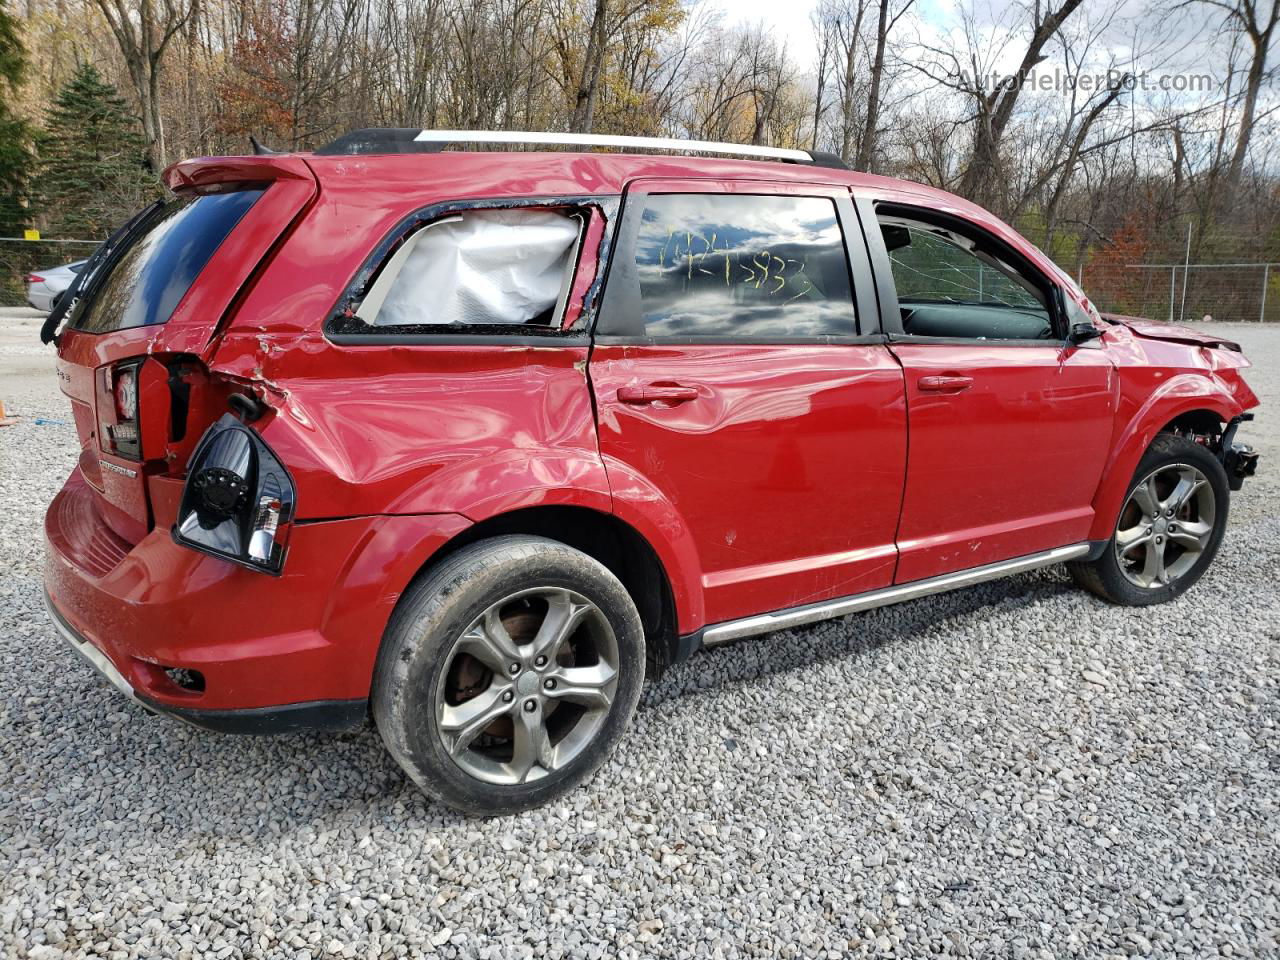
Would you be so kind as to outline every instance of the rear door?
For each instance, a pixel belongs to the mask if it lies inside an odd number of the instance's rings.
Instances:
[[[1052,279],[1010,243],[966,219],[928,209],[871,202],[859,200],[885,314],[881,319],[905,373],[910,435],[910,453],[898,540],[900,555],[897,582],[910,582],[1080,542],[1087,538],[1093,517],[1092,502],[1109,449],[1116,399],[1114,370],[1098,340],[1076,346],[1067,340],[1063,302]]]
[[[906,422],[901,368],[878,337],[874,295],[862,243],[845,243],[860,236],[848,192],[829,187],[761,182],[637,180],[629,184],[590,361],[602,455],[614,489],[651,489],[673,506],[690,531],[698,554],[708,624],[881,587],[891,584],[897,555],[894,540],[905,467]]]

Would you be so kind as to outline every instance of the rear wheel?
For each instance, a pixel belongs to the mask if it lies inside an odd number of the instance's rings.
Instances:
[[[644,667],[644,641],[639,616],[627,591],[606,567],[581,552],[552,540],[510,535],[486,540],[460,550],[407,591],[388,627],[375,676],[373,707],[378,728],[390,752],[423,790],[459,810],[474,814],[510,813],[544,803],[582,783],[601,764],[627,726],[640,692]]]
[[[1228,513],[1229,490],[1225,471],[1216,457],[1202,445],[1172,434],[1159,434],[1141,460],[1119,516],[1115,532],[1101,556],[1094,560],[1067,564],[1076,582],[1109,600],[1124,605],[1145,605],[1171,600],[1196,583],[1213,560],[1224,532]]]

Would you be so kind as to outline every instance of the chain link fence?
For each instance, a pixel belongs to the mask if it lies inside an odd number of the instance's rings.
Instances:
[[[1078,274],[1080,285],[1102,311],[1174,322],[1202,320],[1245,322],[1280,322],[1280,262],[1246,263],[1168,263],[1113,265],[1086,265]]]
[[[27,304],[26,298],[27,276],[32,273],[87,258],[97,246],[99,241],[50,239],[28,240],[17,238],[0,238],[0,306],[23,306]]]

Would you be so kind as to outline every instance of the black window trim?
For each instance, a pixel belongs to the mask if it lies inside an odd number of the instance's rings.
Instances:
[[[863,226],[863,233],[870,255],[880,309],[881,327],[888,341],[918,344],[1003,346],[1014,347],[1061,347],[1069,343],[1062,288],[1038,266],[1006,242],[977,224],[958,216],[926,207],[890,200],[881,200],[859,193],[853,200]],[[902,329],[900,308],[891,269],[891,262],[879,228],[878,213],[881,209],[888,214],[935,225],[994,247],[1001,255],[1001,259],[1017,269],[1028,279],[1042,282],[1055,335],[1052,339],[1013,339],[923,336],[908,334]]]
[[[444,201],[419,208],[393,226],[368,255],[328,312],[322,330],[327,341],[339,346],[436,346],[447,347],[477,345],[543,347],[547,348],[589,346],[589,335],[602,301],[601,294],[618,217],[620,198],[617,194],[570,195],[482,198]],[[380,327],[365,331],[335,331],[335,321],[348,310],[352,314],[396,246],[407,235],[428,224],[448,216],[475,210],[532,208],[571,208],[585,212],[595,208],[603,218],[603,231],[597,252],[595,276],[584,296],[582,310],[571,329],[522,325],[404,325]],[[585,220],[576,247],[574,267],[569,275],[569,291],[579,277],[590,222]]]
[[[713,189],[690,178],[662,178],[664,182],[678,182],[688,187],[652,189],[644,182],[628,184],[623,197],[621,213],[601,302],[601,310],[593,330],[593,341],[603,345],[661,346],[700,345],[854,345],[883,342],[873,292],[872,272],[863,243],[858,242],[862,231],[848,188],[830,184],[778,181],[733,180],[736,190]],[[749,338],[720,335],[652,336],[645,334],[639,300],[639,282],[634,253],[648,195],[686,194],[716,196],[761,196],[827,200],[833,202],[849,271],[854,310],[854,332],[848,335]]]

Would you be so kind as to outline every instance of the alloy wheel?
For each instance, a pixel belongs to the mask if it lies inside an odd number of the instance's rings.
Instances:
[[[522,590],[490,606],[455,640],[440,676],[436,697],[438,734],[451,759],[468,774],[488,783],[511,785],[535,781],[568,765],[588,746],[609,713],[617,690],[619,655],[617,640],[606,615],[586,597],[569,589],[544,587]]]
[[[1158,468],[1137,484],[1123,507],[1114,540],[1114,547],[1121,572],[1132,584],[1149,589],[1171,584],[1190,570],[1208,547],[1215,527],[1216,501],[1212,486],[1203,471],[1184,463],[1174,463]]]

